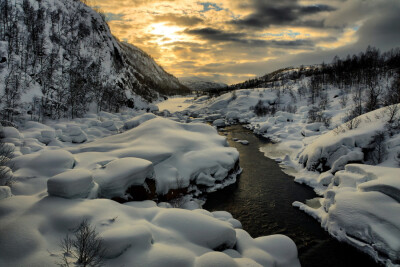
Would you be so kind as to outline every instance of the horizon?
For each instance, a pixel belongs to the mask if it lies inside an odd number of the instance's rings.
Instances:
[[[179,78],[194,76],[217,82],[232,84],[255,78],[278,69],[293,66],[318,64],[324,61],[329,63],[336,54],[341,57],[363,51],[370,45],[384,51],[397,46],[400,42],[400,21],[398,17],[400,10],[400,2],[393,0],[319,0],[303,0],[267,1],[257,0],[237,1],[219,0],[207,2],[197,1],[157,0],[125,0],[116,5],[112,2],[103,0],[94,0],[90,5],[104,12],[113,34],[122,40],[137,46],[149,54],[168,72]]]

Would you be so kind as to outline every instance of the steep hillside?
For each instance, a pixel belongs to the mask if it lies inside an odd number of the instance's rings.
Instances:
[[[188,91],[176,78],[166,72],[147,54],[132,45],[119,42],[112,34],[103,16],[79,1],[67,0],[44,1],[26,0],[3,0],[0,5],[0,102],[3,120],[12,121],[17,114],[27,112],[37,119],[81,116],[91,107],[101,110],[117,111],[124,105],[132,107],[145,107],[147,103],[158,98],[160,93],[165,94],[183,93]]]

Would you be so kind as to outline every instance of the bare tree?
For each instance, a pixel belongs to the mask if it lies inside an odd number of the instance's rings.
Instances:
[[[373,137],[372,135],[372,141],[371,139],[370,146],[374,148],[373,149],[371,155],[371,159],[374,164],[378,164],[383,162],[385,159],[387,152],[385,141],[386,137],[385,132],[379,131],[378,132],[377,131]]]
[[[75,230],[72,239],[68,234],[61,240],[60,245],[63,252],[61,259],[62,261],[57,265],[66,267],[71,265],[71,260],[75,259],[77,264],[84,267],[98,267],[103,265],[103,258],[105,251],[103,245],[103,241],[96,231],[95,227],[91,226],[87,220],[83,220],[76,230]]]

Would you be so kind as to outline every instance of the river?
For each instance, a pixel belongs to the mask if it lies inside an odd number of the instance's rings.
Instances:
[[[225,127],[229,144],[237,148],[240,154],[240,163],[243,171],[237,183],[217,192],[208,195],[204,208],[210,211],[224,210],[229,212],[242,223],[244,229],[254,237],[276,234],[284,234],[293,239],[299,249],[299,256],[302,266],[378,266],[372,258],[347,244],[337,241],[321,228],[319,222],[291,205],[295,201],[304,202],[309,199],[314,199],[316,195],[311,188],[295,183],[292,177],[284,173],[275,161],[266,157],[258,149],[267,143],[256,136],[250,131],[239,125]],[[232,140],[234,138],[249,140],[250,145],[243,145]]]

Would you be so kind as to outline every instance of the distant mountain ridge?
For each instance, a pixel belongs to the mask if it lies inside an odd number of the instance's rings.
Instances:
[[[212,89],[216,89],[225,88],[228,86],[227,84],[218,82],[210,81],[204,78],[196,77],[183,77],[179,78],[180,82],[189,88],[193,90],[202,91],[206,91]]]
[[[0,2],[0,72],[0,106],[3,120],[11,120],[20,113],[27,112],[39,120],[46,117],[53,118],[82,116],[92,104],[96,104],[97,110],[117,111],[125,105],[132,107],[144,107],[150,102],[157,99],[162,95],[183,94],[189,91],[179,80],[164,70],[147,54],[135,46],[121,42],[112,35],[103,15],[98,13],[80,1],[72,0],[5,0]]]

